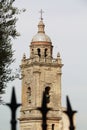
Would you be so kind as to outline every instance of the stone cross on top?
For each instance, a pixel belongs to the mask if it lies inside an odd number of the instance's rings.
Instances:
[[[41,20],[43,20],[42,14],[45,12],[41,9],[40,12],[41,16],[40,17]]]

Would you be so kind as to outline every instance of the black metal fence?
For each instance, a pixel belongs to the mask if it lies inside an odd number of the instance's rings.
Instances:
[[[6,103],[6,105],[10,108],[11,112],[11,123],[10,121],[11,125],[11,130],[17,130],[17,122],[16,115],[16,111],[19,106],[21,106],[21,104],[19,103],[17,103],[15,91],[15,90],[14,86],[12,90],[11,102],[10,103]],[[47,105],[48,100],[46,96],[46,92],[47,94],[46,89],[43,93],[42,104],[42,106],[36,109],[41,112],[42,116],[42,130],[47,130],[47,117],[46,119],[47,115],[48,111],[49,111],[53,108],[48,108]],[[72,110],[71,104],[69,100],[69,98],[67,95],[66,99],[67,107],[66,111],[62,111],[68,116],[69,122],[69,130],[75,130],[74,122],[73,121],[73,117],[74,115],[77,111]],[[52,130],[55,128],[53,127],[52,127]]]

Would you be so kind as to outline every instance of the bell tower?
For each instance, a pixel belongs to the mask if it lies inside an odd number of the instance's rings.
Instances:
[[[42,62],[50,60],[51,62],[52,56],[52,50],[53,46],[52,45],[51,40],[45,33],[44,28],[45,26],[42,20],[41,20],[38,25],[38,33],[33,37],[30,47],[30,56],[31,60],[32,58],[37,61],[39,62],[40,60]]]
[[[53,109],[49,111],[47,115],[47,130],[52,130],[52,129],[56,130],[60,130],[62,129],[61,102],[61,74],[62,74],[61,70],[63,65],[61,61],[60,54],[58,53],[56,58],[54,59],[52,56],[53,49],[52,42],[49,36],[45,34],[45,29],[44,31],[45,26],[43,22],[42,16],[38,25],[38,30],[36,35],[34,36],[33,37],[30,44],[30,57],[28,58],[27,59],[25,54],[24,54],[21,65],[21,72],[23,76],[22,83],[22,103],[20,119],[20,130],[42,130],[42,126],[41,128],[42,122],[42,117],[41,113],[36,109],[39,107],[41,107],[42,101],[43,91],[48,90],[48,94],[47,92],[49,99],[47,104],[48,106],[49,107]]]

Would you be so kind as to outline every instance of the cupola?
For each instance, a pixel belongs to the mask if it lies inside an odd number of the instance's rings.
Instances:
[[[41,19],[38,25],[38,31],[36,35],[34,36],[33,37],[31,42],[33,43],[31,44],[39,42],[44,42],[51,43],[51,40],[49,36],[45,34],[44,27],[45,29],[45,26],[42,19]]]
[[[34,59],[34,60],[38,59],[38,61],[45,61],[49,60],[49,62],[52,58],[52,48],[53,48],[51,40],[49,36],[45,34],[45,24],[43,22],[42,14],[41,12],[41,17],[39,22],[38,25],[38,30],[36,35],[34,35],[31,41],[30,50],[30,57]]]

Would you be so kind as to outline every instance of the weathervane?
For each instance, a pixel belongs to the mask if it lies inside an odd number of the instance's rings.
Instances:
[[[45,12],[41,9],[40,12],[41,16],[40,17],[41,20],[43,20],[42,14]]]

